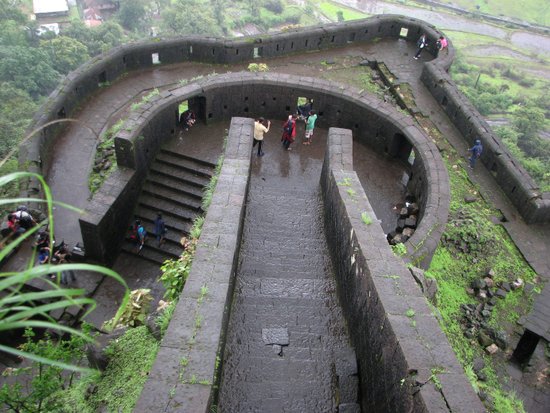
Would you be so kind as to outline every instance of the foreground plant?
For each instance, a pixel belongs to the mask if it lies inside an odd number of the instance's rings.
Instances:
[[[60,274],[64,271],[90,271],[100,273],[114,278],[126,288],[121,306],[115,317],[119,319],[122,309],[128,300],[128,288],[124,280],[115,272],[107,268],[95,265],[70,263],[57,265],[47,264],[33,267],[33,258],[26,269],[20,272],[0,272],[0,333],[20,329],[50,329],[62,335],[67,334],[90,342],[94,340],[87,332],[61,324],[50,316],[50,312],[74,306],[85,309],[84,317],[95,308],[96,304],[93,299],[86,297],[86,291],[81,288],[60,288]],[[10,242],[0,252],[0,261],[4,260],[26,240],[31,238],[39,229],[49,225],[50,229],[54,227],[53,210],[54,205],[76,210],[71,206],[54,201],[49,187],[40,175],[27,172],[16,172],[0,178],[0,188],[16,180],[34,178],[42,184],[45,199],[27,198],[13,198],[0,200],[0,206],[24,204],[30,202],[45,204],[47,219]],[[0,343],[0,351],[36,362],[74,371],[90,371],[64,358],[58,359],[36,351],[29,345],[16,348]],[[36,292],[25,292],[24,286],[34,279],[40,279],[48,285],[48,290]],[[48,274],[57,274],[56,280],[52,281],[48,279]],[[53,231],[50,231],[50,245],[54,244]]]

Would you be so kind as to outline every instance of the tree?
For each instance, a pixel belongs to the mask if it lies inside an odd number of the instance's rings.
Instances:
[[[77,40],[64,36],[59,36],[51,40],[42,41],[40,46],[46,50],[50,56],[54,66],[54,69],[61,73],[66,74],[80,66],[83,63],[89,59],[88,50],[86,46]]]
[[[518,130],[518,132],[526,136],[534,136],[542,129],[545,123],[545,114],[543,110],[533,106],[520,106],[513,112],[512,119],[514,127]]]
[[[18,22],[20,24],[24,24],[27,22],[27,18],[25,14],[20,9],[22,2],[21,0],[0,0],[0,21],[11,20]]]
[[[95,50],[93,55],[108,51],[108,50],[125,42],[126,38],[124,31],[120,24],[114,21],[109,21],[101,25],[92,29]]]
[[[25,91],[18,89],[12,84],[5,82],[0,85],[0,102],[9,102],[9,104],[0,105],[0,158],[2,158],[15,146],[21,141],[32,117],[36,109],[37,105]]]
[[[131,31],[142,30],[148,25],[148,8],[149,2],[146,0],[122,0],[120,3],[120,8],[117,14],[117,18],[123,27]]]
[[[210,8],[205,8],[204,5],[196,0],[178,0],[162,13],[163,19],[163,30],[169,34],[182,35],[188,35],[192,34],[201,35],[221,35],[221,30],[212,15]]]
[[[28,44],[27,32],[20,24],[13,20],[7,20],[1,21],[0,19],[0,45],[11,46],[27,46]]]
[[[46,95],[51,92],[56,85],[59,79],[59,73],[54,69],[49,55],[45,51],[36,48],[16,46],[0,47],[0,79],[3,81],[11,82],[14,86],[25,91],[34,98],[42,95]]]
[[[210,0],[212,5],[213,15],[215,19],[219,26],[224,32],[224,34],[227,30],[225,22],[225,12],[226,0]]]

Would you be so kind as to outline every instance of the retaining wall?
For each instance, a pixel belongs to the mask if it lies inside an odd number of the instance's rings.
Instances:
[[[404,263],[393,255],[379,224],[375,221],[367,225],[362,220],[363,212],[373,217],[374,213],[353,167],[351,130],[330,128],[321,181],[324,204],[325,232],[333,257],[339,297],[357,355],[360,373],[362,410],[368,412],[483,412],[485,409],[472,388],[420,290]],[[350,187],[356,193],[350,196]]]
[[[543,193],[538,185],[514,157],[510,153],[504,144],[494,133],[483,117],[464,95],[460,92],[444,68],[435,62],[424,63],[421,79],[425,85],[460,132],[470,148],[476,139],[480,139],[484,148],[480,161],[490,170],[499,186],[507,196],[527,223],[541,223],[550,221],[550,193]]]
[[[149,166],[163,141],[172,137],[177,127],[177,107],[182,100],[189,100],[191,105],[197,105],[196,110],[203,113],[207,122],[229,119],[234,116],[261,116],[274,119],[285,119],[288,113],[295,110],[294,106],[299,96],[313,97],[319,110],[318,127],[338,126],[352,129],[356,139],[363,142],[384,156],[391,158],[409,165],[411,177],[407,188],[415,196],[422,212],[416,232],[406,244],[413,259],[423,267],[427,267],[438,243],[447,219],[450,199],[448,176],[437,148],[414,124],[412,118],[398,111],[391,105],[383,102],[367,93],[361,93],[352,87],[342,88],[323,80],[281,74],[240,72],[208,77],[194,84],[178,86],[160,93],[131,115],[115,139],[118,166],[134,170],[136,182],[144,178]],[[128,224],[127,220],[115,221],[119,214],[115,210],[120,205],[135,205],[137,194],[134,190],[124,190],[120,183],[113,182],[119,175],[108,179],[105,193],[101,188],[80,222],[87,255],[97,260],[109,262],[114,256],[122,235]],[[414,147],[415,159],[412,166],[407,161]]]
[[[253,123],[251,119],[233,118],[230,126],[224,160],[211,204],[207,212],[189,276],[161,344],[154,364],[134,412],[170,412],[209,413],[211,404],[217,399],[218,382],[223,353],[224,336],[227,324],[239,251],[250,172],[250,160],[253,136]]]

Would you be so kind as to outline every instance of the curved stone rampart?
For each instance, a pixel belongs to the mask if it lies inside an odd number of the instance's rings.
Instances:
[[[131,115],[115,140],[118,166],[135,171],[138,181],[144,177],[162,142],[172,137],[177,129],[178,104],[184,99],[210,122],[238,116],[278,118],[283,119],[293,108],[299,96],[313,97],[319,110],[318,127],[337,126],[352,129],[356,139],[363,142],[382,155],[406,162],[413,149],[415,153],[408,189],[418,200],[422,214],[416,231],[406,244],[413,259],[424,267],[428,266],[446,224],[450,199],[448,176],[437,147],[415,125],[411,117],[398,111],[392,106],[367,93],[362,93],[351,87],[338,87],[325,80],[270,73],[260,74],[241,72],[208,77],[193,84],[178,86],[160,93]],[[116,205],[135,205],[135,191],[126,190],[120,185],[115,185],[115,191],[125,200],[119,201],[109,178],[106,186],[109,197],[101,188],[81,221],[81,228],[87,255],[101,261],[109,261],[117,248],[127,224],[124,220],[117,222],[118,212],[113,209],[113,195],[117,200]]]
[[[114,81],[125,72],[153,67],[157,64],[168,64],[193,61],[223,64],[250,61],[256,58],[267,59],[288,54],[344,46],[351,43],[364,42],[384,37],[404,38],[409,41],[415,41],[422,32],[427,33],[430,41],[429,52],[436,56],[435,41],[440,34],[435,27],[416,19],[394,15],[384,15],[356,21],[323,25],[268,35],[253,36],[230,40],[217,38],[193,37],[166,39],[155,39],[121,46],[94,58],[67,76],[50,96],[35,117],[32,129],[41,126],[52,120],[71,116],[85,100],[102,87]],[[425,65],[422,77],[423,81],[465,137],[469,143],[476,137],[480,138],[487,149],[487,154],[482,157],[483,162],[493,171],[499,184],[527,222],[550,222],[550,194],[540,192],[539,188],[493,133],[478,112],[458,90],[446,72],[454,59],[454,48],[450,44],[447,52]],[[48,170],[53,146],[56,138],[66,125],[58,124],[46,128],[34,139],[21,146],[20,159],[30,169],[37,172]],[[31,182],[28,189],[35,191],[41,186]]]
[[[330,128],[321,181],[324,203],[325,232],[332,255],[337,281],[339,298],[356,352],[359,366],[363,412],[484,412],[484,408],[467,379],[464,372],[430,308],[403,261],[396,259],[387,243],[381,227],[375,222],[366,225],[361,214],[373,215],[373,210],[353,168],[352,139],[350,130]]]
[[[101,88],[106,87],[126,72],[150,68],[156,65],[172,64],[190,61],[221,64],[252,61],[255,57],[266,59],[291,54],[343,46],[385,37],[403,37],[414,42],[422,31],[428,33],[434,45],[438,34],[435,28],[421,21],[403,16],[385,15],[350,22],[329,24],[267,35],[229,39],[192,36],[180,38],[155,39],[122,45],[92,59],[65,77],[36,114],[33,121],[33,129],[41,126],[52,120],[71,116],[78,111],[81,104]],[[37,137],[21,146],[21,161],[41,166],[42,170],[47,171],[51,160],[51,152],[56,138],[63,129],[64,125],[55,125],[44,128]],[[402,36],[401,28],[407,28],[407,34]],[[433,47],[429,52],[434,53]]]

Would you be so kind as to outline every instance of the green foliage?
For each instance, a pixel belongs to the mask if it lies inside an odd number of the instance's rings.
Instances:
[[[545,112],[540,108],[533,106],[520,106],[514,110],[512,119],[513,121],[513,125],[520,134],[529,136],[538,133],[543,127],[545,123]]]
[[[154,97],[160,94],[159,88],[155,88],[142,97],[140,101],[132,104],[131,109],[132,111],[136,111],[140,109],[144,104],[149,103],[152,99]]]
[[[162,29],[164,33],[178,35],[210,35],[217,36],[222,34],[222,30],[215,18],[211,7],[205,7],[199,0],[174,0],[170,6],[162,12]]]
[[[267,64],[263,63],[250,63],[248,66],[248,70],[251,72],[265,72],[269,71],[269,68]]]
[[[165,332],[168,327],[169,324],[177,304],[176,300],[170,302],[162,312],[156,321],[158,326],[160,327],[161,334],[164,335]]]
[[[122,26],[131,31],[146,31],[150,24],[150,17],[148,12],[149,0],[120,0],[120,7],[116,15],[118,20]]]
[[[362,222],[366,225],[369,225],[373,223],[372,219],[368,214],[367,212],[362,212],[361,214],[361,218]]]
[[[3,82],[0,86],[0,102],[9,102],[9,104],[4,104],[0,105],[0,158],[4,158],[10,150],[17,146],[24,136],[25,131],[29,124],[33,113],[35,112],[37,105],[27,92],[18,88],[12,83]]]
[[[106,351],[109,356],[109,363],[106,369],[100,377],[92,377],[86,376],[82,378],[79,384],[69,391],[57,394],[61,401],[72,410],[62,410],[67,412],[78,411],[85,413],[91,413],[103,410],[111,412],[119,412],[130,413],[138,400],[144,384],[148,378],[148,374],[154,362],[160,343],[153,337],[145,326],[130,329],[121,337],[110,344]],[[87,394],[87,389],[91,381],[96,389],[91,394]]]
[[[87,47],[79,41],[66,36],[58,36],[50,40],[40,42],[40,47],[46,51],[50,56],[54,69],[60,73],[66,74],[80,66],[83,63],[89,59]]]
[[[414,310],[409,308],[406,312],[405,315],[410,318],[416,317],[415,316],[416,314]]]
[[[162,283],[166,291],[164,295],[168,300],[174,300],[178,298],[184,286],[189,274],[191,266],[192,258],[187,249],[186,249],[178,260],[166,260],[161,267],[162,274],[159,279]]]
[[[328,1],[324,1],[319,4],[319,8],[322,13],[331,20],[334,21],[354,20],[368,17],[368,14],[362,13],[350,8],[345,7],[340,4],[336,4],[332,2]]]
[[[400,257],[405,255],[407,254],[407,250],[406,246],[402,243],[397,243],[399,244],[391,245],[391,246],[393,254]]]
[[[103,323],[103,330],[107,331],[111,331],[116,328],[125,326],[132,327],[136,327],[144,324],[148,314],[150,303],[153,298],[150,293],[150,289],[137,289],[130,292],[129,300],[123,308],[121,313],[118,319],[113,318]]]
[[[126,119],[120,119],[112,126],[100,137],[100,141],[97,146],[95,157],[95,164],[98,165],[103,159],[111,165],[108,170],[104,170],[100,167],[92,169],[88,181],[91,194],[96,193],[106,179],[117,169],[116,154],[114,150],[115,146],[114,141],[116,135],[121,131]]]
[[[62,391],[71,385],[74,377],[74,372],[68,374],[59,366],[34,362],[28,367],[15,368],[6,370],[8,376],[17,376],[17,380],[12,384],[4,384],[0,390],[0,404],[11,411],[22,412],[48,412],[61,410],[63,403],[54,393]],[[55,341],[48,335],[38,339],[32,329],[26,329],[24,335],[26,342],[20,346],[22,350],[46,359],[54,360],[61,364],[78,363],[84,355],[86,341],[82,336],[71,335],[69,339]],[[90,329],[84,328],[87,333]],[[26,382],[26,386],[21,385]]]
[[[35,98],[41,95],[47,95],[56,85],[61,75],[53,67],[53,63],[48,53],[44,50],[38,48],[19,46],[6,46],[0,48],[0,79],[4,82],[9,82],[19,89],[23,90],[31,96]]]
[[[83,317],[95,308],[95,301],[87,297],[84,289],[74,288],[68,289],[59,287],[60,272],[69,270],[98,272],[114,278],[126,288],[122,303],[123,307],[128,299],[128,290],[125,282],[121,277],[110,269],[88,264],[59,264],[55,266],[47,264],[33,267],[30,265],[22,271],[15,273],[0,273],[0,291],[2,292],[0,300],[0,332],[19,329],[34,328],[51,329],[81,337],[87,340],[92,340],[86,333],[56,322],[49,315],[50,311],[62,310],[72,306],[82,307],[89,306]],[[15,180],[33,178],[38,180],[42,186],[44,193],[45,200],[36,199],[35,202],[43,202],[46,206],[47,220],[24,233],[19,237],[5,245],[0,251],[0,261],[4,260],[6,256],[35,234],[42,225],[47,225],[54,228],[53,213],[53,201],[50,189],[41,176],[33,173],[23,172],[17,172],[0,178],[0,188]],[[57,367],[79,371],[86,370],[77,366],[40,356],[27,351],[0,344],[0,350],[12,355],[30,359],[39,363],[52,365]],[[35,279],[41,279],[49,285],[49,289],[38,292],[24,292],[24,285]],[[26,199],[3,199],[0,204],[15,205],[29,201]],[[50,281],[45,277],[50,274],[57,274],[57,282]],[[58,206],[75,209],[60,202]],[[50,244],[53,244],[53,232],[50,232]],[[120,309],[116,317],[120,316]]]

